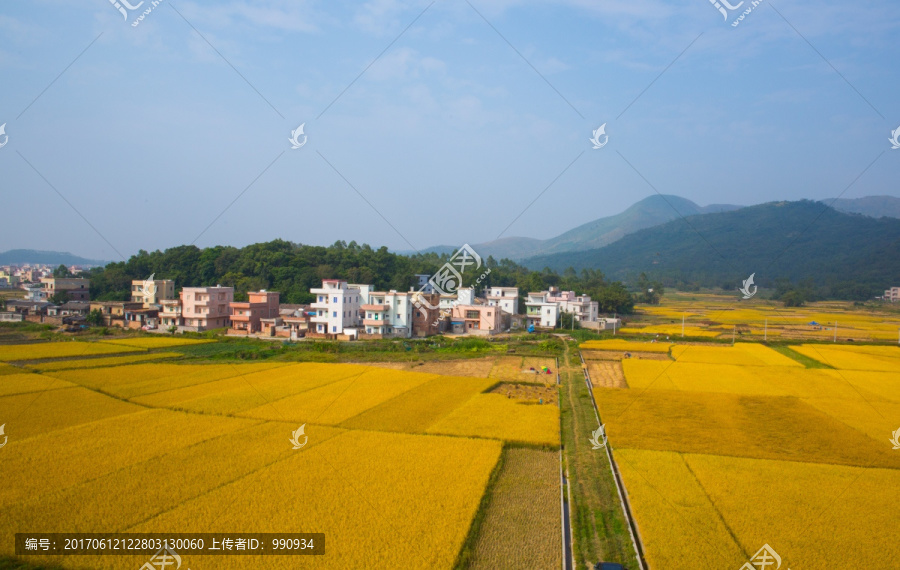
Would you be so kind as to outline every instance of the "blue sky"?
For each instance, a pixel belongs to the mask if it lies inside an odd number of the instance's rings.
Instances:
[[[896,51],[900,38],[900,6],[896,2],[762,1],[736,28],[728,24],[751,3],[724,17],[707,0],[421,1],[379,0],[355,3],[243,0],[212,2],[164,0],[137,26],[129,25],[151,2],[123,17],[109,1],[7,0],[0,9],[0,118],[10,139],[0,151],[4,221],[0,226],[0,248],[57,249],[104,260],[187,243],[241,245],[278,238],[324,246],[340,239],[405,250],[441,244],[477,243],[503,236],[551,237],[582,223],[620,211],[655,192],[680,195],[700,203],[750,204],[786,199],[899,195],[900,150],[892,151],[888,138],[900,124],[900,75]],[[596,151],[587,139],[604,122],[609,143]],[[304,122],[307,145],[292,151],[288,138]]]

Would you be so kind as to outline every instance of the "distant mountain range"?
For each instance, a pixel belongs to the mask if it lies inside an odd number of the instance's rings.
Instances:
[[[830,205],[834,208],[839,211],[850,213],[856,213],[876,218],[885,217],[900,218],[900,198],[889,196],[868,196],[854,199],[823,200],[822,202]]]
[[[602,247],[638,230],[658,225],[685,216],[729,211],[742,208],[734,205],[711,205],[702,207],[687,199],[672,195],[653,195],[636,203],[620,214],[597,219],[577,227],[553,238],[544,240],[522,237],[510,237],[471,245],[483,257],[492,256],[496,259],[508,258],[514,260],[519,260],[529,257],[563,252],[588,250]],[[459,246],[436,246],[422,252],[451,253]]]
[[[610,278],[631,281],[641,272],[671,283],[693,283],[708,287],[739,283],[753,272],[759,286],[771,286],[776,278],[787,278],[797,281],[809,278],[819,287],[856,287],[858,299],[880,294],[887,287],[900,284],[900,218],[876,217],[840,212],[823,203],[805,200],[797,202],[776,202],[747,207],[728,212],[691,216],[634,232],[603,248],[531,257],[522,262],[535,271],[547,267],[561,272],[568,268],[599,268]]]
[[[637,202],[620,214],[601,218],[577,227],[555,237],[545,240],[523,237],[509,237],[471,245],[483,257],[493,256],[496,260],[507,258],[518,261],[560,253],[586,251],[601,248],[637,231],[658,226],[682,217],[729,212],[739,210],[746,207],[737,205],[719,204],[700,206],[690,200],[675,195],[654,195]],[[854,213],[876,218],[885,217],[900,218],[900,198],[888,196],[870,196],[854,199],[822,200],[823,204],[830,205],[836,210],[847,213]],[[453,253],[458,246],[441,245],[426,249],[423,253]]]
[[[0,253],[0,265],[19,265],[30,264],[35,265],[40,264],[53,265],[57,266],[61,264],[68,266],[74,265],[89,266],[106,265],[108,261],[86,259],[67,252],[48,251],[44,251],[25,249],[16,249]]]

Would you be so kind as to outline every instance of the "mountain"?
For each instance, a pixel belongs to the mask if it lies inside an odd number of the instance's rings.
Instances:
[[[722,212],[738,209],[742,206],[724,205],[713,205],[702,207],[689,200],[674,195],[653,195],[636,203],[620,214],[602,218],[584,224],[553,238],[545,240],[522,237],[509,237],[471,245],[484,258],[492,256],[496,259],[508,258],[514,260],[520,260],[532,256],[562,252],[587,250],[602,247],[638,230],[658,225],[683,216]],[[458,248],[451,246],[436,246],[426,250],[422,253],[451,253]]]
[[[838,211],[849,213],[856,213],[877,218],[883,217],[900,218],[900,198],[889,196],[869,196],[853,199],[845,199],[829,200],[824,200],[823,203],[829,204]]]
[[[710,286],[739,285],[741,280],[755,272],[755,282],[763,287],[772,286],[777,278],[788,278],[795,281],[811,278],[818,287],[854,288],[857,299],[879,294],[887,287],[900,284],[900,220],[892,218],[875,218],[840,212],[821,203],[806,200],[797,202],[776,202],[747,207],[728,212],[692,216],[638,231],[602,248],[581,252],[571,252],[533,257],[523,261],[527,267],[537,270],[547,266],[561,272],[568,267],[601,269],[609,278],[632,280],[640,271],[670,284],[689,283]]]
[[[72,265],[91,266],[105,265],[108,261],[93,260],[80,257],[67,252],[46,251],[42,251],[26,249],[16,249],[0,253],[0,265],[20,265],[29,264],[64,265],[68,266]]]

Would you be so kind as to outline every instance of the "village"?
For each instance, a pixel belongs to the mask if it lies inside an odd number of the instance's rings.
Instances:
[[[63,326],[75,331],[90,325],[134,329],[160,333],[200,332],[218,330],[234,336],[254,336],[258,338],[360,340],[392,338],[420,338],[439,334],[488,336],[503,333],[554,329],[560,326],[563,315],[568,314],[570,324],[589,329],[614,331],[621,326],[621,318],[600,317],[598,303],[589,296],[553,287],[521,296],[518,287],[491,286],[479,291],[472,287],[460,287],[450,292],[438,292],[427,274],[416,275],[418,288],[411,286],[409,291],[378,291],[370,284],[355,284],[339,279],[324,279],[320,287],[309,289],[315,301],[309,304],[283,304],[277,291],[262,290],[247,292],[247,301],[235,301],[235,288],[228,286],[183,287],[178,292],[172,279],[132,280],[131,299],[127,301],[91,301],[90,280],[83,277],[54,277],[51,270],[3,268],[4,280],[15,274],[24,298],[7,300],[5,310],[0,312],[0,322],[28,321]],[[80,268],[72,267],[69,272],[76,275]]]

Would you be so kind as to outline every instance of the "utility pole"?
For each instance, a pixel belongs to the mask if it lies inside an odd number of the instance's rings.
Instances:
[[[734,347],[735,342],[736,326],[737,325],[733,325],[733,335],[732,344]]]
[[[685,335],[685,313],[683,313],[682,326],[682,331],[681,333],[682,339]]]
[[[767,342],[767,318],[765,319],[764,332],[764,342]]]
[[[837,326],[837,321],[835,321],[834,328],[834,335],[833,342],[836,342]]]

